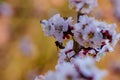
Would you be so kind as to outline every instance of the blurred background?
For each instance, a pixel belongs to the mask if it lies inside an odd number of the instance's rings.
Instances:
[[[0,0],[0,80],[34,80],[35,76],[46,73],[49,70],[54,70],[55,66],[57,63],[58,55],[58,51],[54,43],[56,41],[51,37],[46,37],[43,32],[40,24],[40,20],[45,19],[47,19],[54,15],[54,14],[59,13],[63,16],[68,17],[68,16],[72,16],[75,21],[76,19],[76,14],[74,10],[69,9],[67,0]],[[120,32],[120,23],[119,25],[120,19],[120,0],[98,0],[99,2],[99,6],[89,15],[93,16],[92,15],[96,17],[99,20],[103,21],[103,20],[108,22],[109,23],[116,23],[117,25],[117,31]],[[115,51],[112,53],[107,53],[107,54],[101,61],[97,63],[98,67],[102,69],[106,69],[110,72],[107,77],[106,76],[105,80],[120,80],[120,43],[119,41],[116,47],[115,46]]]

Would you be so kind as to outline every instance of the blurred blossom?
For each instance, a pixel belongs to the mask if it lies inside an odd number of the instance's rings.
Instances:
[[[113,74],[118,75],[120,76],[120,60],[116,61],[111,62],[110,66],[110,70],[111,70]],[[113,64],[114,64],[114,65],[113,66]]]
[[[44,75],[46,76],[39,75],[41,76],[36,77],[36,79],[34,80],[102,80],[105,75],[106,75],[106,71],[101,70],[96,67],[95,64],[94,60],[91,58],[89,57],[87,57],[83,59],[77,58],[72,61],[72,63],[66,62],[61,63],[56,66],[56,71],[54,72],[50,71],[46,74]]]
[[[0,45],[4,45],[5,44],[9,41],[10,37],[10,18],[12,15],[13,10],[10,5],[4,2],[0,4]]]
[[[25,36],[26,37],[22,37],[20,40],[20,44],[19,42],[20,48],[20,49],[25,56],[32,56],[33,52],[34,54],[34,49],[35,47],[31,39],[30,38]]]
[[[7,3],[4,2],[0,4],[0,15],[5,16],[11,16],[13,13],[12,7]]]
[[[120,20],[120,0],[111,0],[112,3],[114,8],[114,14],[117,19]]]
[[[95,8],[97,5],[97,0],[69,0],[70,6],[70,7],[75,8],[77,12],[85,13],[89,14],[87,13],[90,13],[91,9],[92,11],[94,7]]]

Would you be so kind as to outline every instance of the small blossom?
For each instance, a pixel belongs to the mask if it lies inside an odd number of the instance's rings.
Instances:
[[[111,63],[110,64],[110,68],[111,72],[117,75],[120,75],[120,61],[118,60],[119,61],[114,61]],[[114,64],[114,65],[113,66],[113,64]]]
[[[43,29],[47,36],[54,36],[55,37],[57,41],[62,42],[64,41],[62,40],[66,38],[65,37],[69,35],[69,33],[65,34],[65,32],[66,32],[72,27],[70,27],[72,20],[72,18],[70,17],[67,19],[62,18],[60,15],[61,14],[57,14],[55,15],[47,21],[48,20],[43,20],[41,21]]]
[[[77,8],[76,9],[76,11],[79,12],[80,11],[82,13],[89,13],[92,9],[93,11],[93,8],[97,6],[97,0],[69,0],[70,6],[71,7]]]
[[[58,63],[64,63],[62,62],[67,61],[71,60],[71,59],[75,54],[75,53],[73,49],[73,41],[71,40],[68,42],[67,43],[65,49],[61,49],[59,54],[59,58]]]

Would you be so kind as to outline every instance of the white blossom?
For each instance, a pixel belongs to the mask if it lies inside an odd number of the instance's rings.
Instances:
[[[74,59],[71,63],[67,62],[63,62],[62,64],[58,64],[56,67],[56,71],[52,72],[53,71],[49,71],[49,72],[44,75],[46,76],[39,77],[35,80],[102,80],[105,75],[106,75],[106,71],[98,69],[95,64],[95,62],[92,58],[88,57],[87,57],[83,59],[78,58]]]
[[[71,57],[75,55],[75,53],[73,49],[73,40],[70,40],[70,41],[66,43],[66,45],[65,49],[61,49],[59,54],[59,58],[58,63],[62,63],[66,60],[64,59],[68,59],[73,58]]]
[[[70,6],[71,7],[76,8],[76,11],[79,12],[80,11],[82,13],[89,13],[92,9],[93,11],[93,8],[97,6],[97,0],[69,0]]]
[[[93,58],[89,57],[84,58],[80,59],[79,57],[73,60],[73,65],[74,63],[76,67],[80,69],[77,69],[81,71],[82,75],[84,75],[84,76],[89,78],[91,77],[94,78],[90,80],[102,80],[103,78],[107,73],[106,71],[101,70],[97,68],[95,64],[95,60]],[[99,74],[98,75],[98,73],[99,73]],[[86,80],[87,80],[87,79],[86,78]]]
[[[55,37],[57,41],[62,42],[63,42],[63,41],[64,37],[63,39],[64,35],[65,37],[64,32],[67,32],[69,28],[70,24],[71,26],[72,18],[70,17],[67,19],[62,18],[60,15],[61,14],[57,14],[55,15],[47,21],[48,20],[43,20],[41,21],[43,29],[47,36],[54,36]]]

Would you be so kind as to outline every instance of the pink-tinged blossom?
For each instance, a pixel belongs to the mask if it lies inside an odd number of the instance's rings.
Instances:
[[[106,52],[110,52],[114,50],[113,49],[115,45],[118,41],[120,37],[120,34],[117,34],[116,29],[116,25],[114,24],[108,24],[105,22],[101,22],[94,19],[96,18],[89,17],[86,15],[82,16],[80,16],[79,21],[79,23],[76,23],[74,26],[74,31],[73,29],[74,37],[74,38],[83,48],[80,49],[79,55],[80,57],[86,55],[84,56],[88,55],[92,56],[96,58],[98,60],[104,55],[105,55]]]
[[[101,70],[97,68],[93,59],[89,57],[87,57],[83,59],[78,58],[74,59],[73,60],[71,63],[67,62],[62,62],[64,63],[59,64],[56,66],[56,70],[55,72],[49,71],[49,72],[44,75],[46,76],[40,76],[35,79],[38,80],[102,80],[105,75],[106,75],[106,71]]]
[[[72,18],[70,17],[66,19],[63,18],[59,15],[61,14],[57,14],[55,15],[47,21],[48,20],[43,20],[41,21],[42,25],[44,31],[47,36],[54,36],[55,37],[57,41],[62,42],[63,42],[63,39],[68,38],[70,37],[68,37],[70,33],[68,32],[67,31],[72,28],[70,26],[72,22]],[[67,33],[69,34],[64,34]]]
[[[70,6],[70,7],[75,8],[77,12],[86,13],[90,13],[91,9],[92,11],[94,7],[95,8],[97,5],[97,0],[69,0]]]

